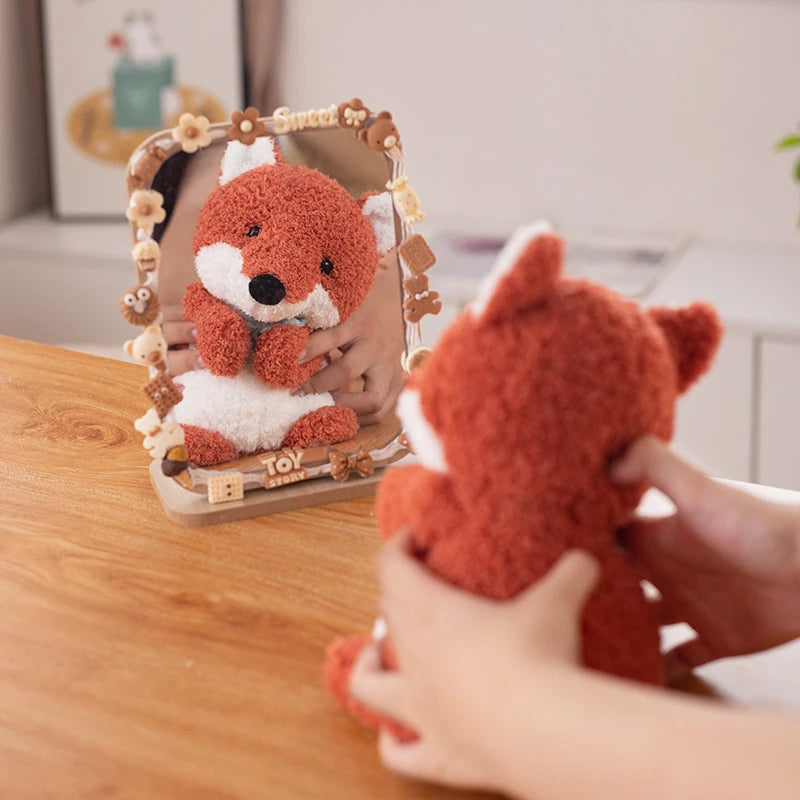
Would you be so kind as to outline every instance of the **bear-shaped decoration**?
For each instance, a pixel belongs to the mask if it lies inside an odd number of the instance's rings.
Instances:
[[[153,459],[164,459],[169,451],[184,445],[184,434],[178,423],[173,421],[161,421],[156,409],[150,409],[144,416],[136,420],[134,424],[135,429],[144,435],[143,445]]]
[[[393,121],[391,113],[387,111],[380,111],[375,120],[359,129],[357,135],[359,140],[365,143],[372,149],[380,151],[390,150],[399,144],[400,138],[397,127]]]
[[[618,545],[616,532],[632,515],[646,487],[620,487],[609,480],[607,466],[643,433],[670,440],[677,398],[706,370],[718,346],[722,329],[713,308],[699,302],[680,309],[656,308],[646,310],[599,285],[560,276],[563,243],[542,224],[521,230],[508,242],[472,304],[447,330],[421,369],[412,373],[397,408],[420,464],[389,469],[378,491],[376,515],[384,539],[404,529],[412,532],[414,553],[437,576],[468,591],[497,600],[512,598],[546,573],[567,548],[583,548],[602,564],[602,579],[586,606],[583,621],[583,659],[591,668],[656,685],[664,682],[657,613],[641,592],[640,575]],[[367,636],[342,639],[328,650],[326,685],[353,714],[372,727],[386,726],[402,739],[413,736],[355,702],[348,694],[349,671]],[[390,629],[382,647],[387,667],[395,668]]]
[[[301,363],[300,358],[312,331],[340,324],[362,303],[372,284],[380,257],[395,245],[394,211],[389,193],[364,195],[357,201],[337,182],[308,167],[285,163],[272,137],[260,137],[250,146],[231,140],[224,155],[218,187],[209,196],[199,216],[193,243],[198,281],[188,287],[184,300],[184,318],[196,325],[196,348],[206,368],[180,375],[184,399],[175,409],[176,418],[184,427],[190,461],[199,465],[216,464],[259,451],[339,442],[353,436],[359,427],[353,410],[335,406],[331,394],[292,394],[322,366],[323,356]]]
[[[159,325],[148,325],[140,335],[133,340],[129,340],[124,343],[124,349],[127,354],[143,365],[156,368],[160,371],[166,371],[166,363],[165,358],[167,350],[167,344]]]

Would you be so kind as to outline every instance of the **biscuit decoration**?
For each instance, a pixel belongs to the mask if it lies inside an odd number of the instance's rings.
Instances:
[[[414,234],[398,247],[398,251],[411,272],[416,275],[420,275],[432,267],[436,262],[436,257],[425,239],[421,234]]]
[[[386,151],[398,146],[400,142],[399,132],[389,111],[381,111],[373,121],[358,130],[357,138],[373,150]]]
[[[418,275],[407,279],[402,283],[409,296],[402,304],[405,311],[405,319],[410,322],[417,323],[427,314],[435,315],[440,312],[442,305],[439,299],[439,293],[429,289],[428,278],[424,275]]]
[[[407,176],[402,176],[386,183],[386,188],[392,191],[395,204],[406,220],[410,224],[415,224],[422,221],[425,217],[425,215],[420,208],[420,203],[418,195],[409,183]]]
[[[167,344],[161,329],[158,325],[149,325],[139,336],[132,340],[125,341],[124,351],[136,361],[143,365],[156,368],[160,371],[166,371],[166,363],[165,358],[167,350]]]
[[[165,374],[161,373],[142,386],[142,390],[151,401],[156,411],[160,417],[164,416],[175,406],[182,400],[182,393],[169,377]]]
[[[126,178],[128,192],[149,187],[158,171],[167,157],[167,151],[153,143],[139,157],[131,168]]]
[[[136,243],[132,250],[132,256],[138,271],[148,277],[156,271],[158,267],[160,259],[160,247],[156,241],[151,239],[145,239]]]
[[[238,471],[234,472],[223,472],[209,476],[207,490],[209,503],[215,504],[240,500],[244,498],[243,478],[242,474]]]
[[[144,285],[136,285],[128,290],[121,296],[119,305],[122,315],[126,321],[132,324],[145,326],[150,325],[156,321],[160,313],[160,305],[157,295],[148,287]]]
[[[339,125],[343,128],[352,130],[356,132],[363,128],[370,115],[370,111],[359,98],[354,98],[338,105],[338,117]]]
[[[168,450],[161,464],[162,472],[166,477],[174,477],[185,471],[189,467],[188,455],[184,445],[177,445]]]

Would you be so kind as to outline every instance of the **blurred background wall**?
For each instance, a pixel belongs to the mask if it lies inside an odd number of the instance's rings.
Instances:
[[[37,39],[37,6],[35,0],[0,0],[0,223],[46,202],[48,186],[40,55]]]
[[[440,215],[490,221],[504,226],[542,214],[569,228],[675,231],[728,240],[796,244],[797,190],[791,179],[791,161],[772,152],[774,143],[800,121],[800,3],[763,0],[494,0],[407,0],[403,4],[354,0],[291,0],[286,4],[278,77],[282,100],[299,109],[321,106],[354,93],[393,112],[407,146],[409,172],[431,219]]]

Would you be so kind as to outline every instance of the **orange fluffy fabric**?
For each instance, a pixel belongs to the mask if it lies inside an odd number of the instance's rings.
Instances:
[[[715,310],[700,302],[683,309],[644,309],[595,284],[561,277],[562,241],[550,233],[538,233],[529,240],[510,244],[501,256],[488,296],[461,315],[446,332],[424,366],[411,379],[407,392],[417,394],[422,418],[402,420],[423,464],[390,469],[379,489],[376,514],[384,539],[405,528],[413,532],[414,552],[440,578],[487,598],[510,599],[543,576],[568,548],[582,548],[593,554],[603,566],[602,578],[585,609],[583,620],[583,658],[588,667],[655,685],[664,683],[657,614],[641,593],[640,575],[617,544],[617,530],[629,520],[646,487],[623,488],[609,482],[608,464],[645,432],[667,440],[672,436],[676,399],[709,365],[722,334]],[[389,725],[348,697],[348,673],[359,646],[340,640],[329,651],[325,682],[338,699],[367,725]]]

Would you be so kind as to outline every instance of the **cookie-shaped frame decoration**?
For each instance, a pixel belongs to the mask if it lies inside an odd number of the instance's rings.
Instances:
[[[387,179],[373,189],[390,197],[394,212],[395,248],[403,280],[406,353],[420,353],[419,319],[426,313],[435,313],[430,302],[421,303],[420,294],[435,298],[426,283],[422,293],[415,282],[436,260],[424,239],[411,228],[424,218],[418,197],[408,182],[399,128],[389,111],[372,112],[358,97],[323,108],[296,112],[284,106],[265,118],[253,106],[232,113],[230,120],[211,123],[206,117],[183,114],[175,128],[157,133],[146,140],[130,158],[126,178],[129,200],[126,215],[130,219],[136,282],[120,296],[120,310],[127,321],[144,329],[125,344],[126,352],[150,371],[141,389],[149,404],[135,423],[153,460],[151,477],[171,519],[188,524],[208,524],[220,518],[214,510],[223,507],[245,509],[238,516],[254,516],[293,507],[327,501],[332,488],[349,496],[372,493],[379,470],[411,452],[399,421],[393,416],[382,424],[361,428],[355,436],[328,446],[284,447],[209,467],[190,463],[184,438],[185,427],[177,423],[176,408],[182,401],[187,376],[170,377],[166,371],[158,282],[163,260],[156,232],[167,216],[162,195],[153,189],[153,181],[171,157],[182,152],[186,158],[204,149],[236,141],[242,159],[265,158],[267,137],[309,135],[324,131],[349,132],[354,138],[356,151],[386,159]],[[192,519],[176,510],[183,503],[193,507]],[[247,235],[258,235],[258,225],[253,225]],[[303,491],[305,500],[289,499]],[[229,161],[227,169],[242,169]],[[252,320],[245,320],[252,331]]]

